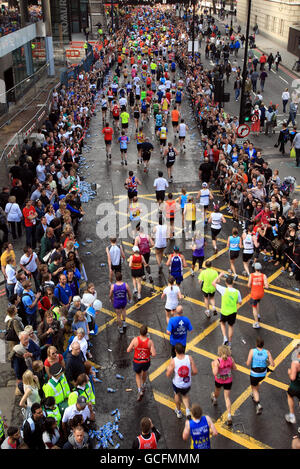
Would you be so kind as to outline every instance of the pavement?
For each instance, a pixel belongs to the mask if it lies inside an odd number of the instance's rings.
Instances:
[[[88,166],[82,169],[83,176],[89,183],[97,185],[97,196],[84,205],[86,213],[79,233],[80,253],[89,281],[93,281],[103,305],[102,312],[96,317],[100,333],[93,340],[93,361],[100,366],[98,376],[103,382],[96,384],[96,420],[99,426],[109,421],[111,409],[119,408],[121,415],[119,428],[124,437],[120,448],[130,448],[133,440],[139,432],[139,421],[144,416],[149,416],[162,435],[159,448],[188,449],[188,444],[181,439],[184,421],[176,419],[171,382],[165,375],[170,355],[170,347],[166,329],[164,304],[160,297],[168,276],[167,268],[159,275],[153,252],[149,258],[154,284],[143,283],[142,298],[127,308],[127,331],[121,337],[117,330],[116,317],[108,297],[109,290],[107,262],[104,248],[109,244],[107,232],[103,238],[100,232],[108,228],[102,220],[109,212],[108,225],[115,222],[127,259],[131,252],[132,239],[128,232],[127,199],[124,182],[131,168],[143,182],[139,189],[139,201],[144,204],[142,217],[152,228],[157,222],[153,182],[159,169],[166,170],[161,161],[158,144],[155,139],[152,118],[145,128],[145,133],[156,146],[151,157],[149,174],[145,174],[137,165],[133,123],[129,124],[129,135],[128,166],[121,166],[119,146],[115,135],[112,148],[112,164],[106,162],[100,110],[96,116],[92,119],[88,147],[82,152]],[[233,355],[238,367],[231,392],[233,421],[233,428],[228,428],[225,423],[226,417],[225,404],[221,393],[217,407],[211,405],[210,394],[213,389],[212,363],[222,339],[217,315],[209,319],[205,316],[203,299],[196,277],[192,277],[190,271],[191,255],[190,242],[182,237],[181,226],[176,224],[176,241],[188,261],[189,268],[185,269],[182,287],[185,297],[181,302],[185,313],[192,322],[193,330],[188,337],[187,350],[194,358],[199,374],[192,378],[191,401],[200,403],[205,413],[211,416],[220,434],[212,440],[212,449],[290,449],[291,437],[297,432],[297,426],[285,423],[284,416],[287,411],[286,392],[289,382],[287,372],[293,347],[300,340],[299,327],[299,284],[271,264],[262,261],[270,286],[262,302],[262,318],[260,331],[254,330],[246,278],[242,274],[242,259],[237,260],[238,285],[244,300],[238,311],[232,346]],[[187,151],[177,157],[174,169],[174,182],[169,188],[178,196],[183,185],[191,195],[199,191],[198,166],[203,159],[200,138],[188,100],[184,99],[182,111],[190,130],[186,140]],[[152,361],[146,392],[142,402],[136,402],[136,386],[131,357],[125,352],[133,337],[137,335],[141,324],[147,324],[150,336],[155,344],[157,355]],[[254,347],[257,334],[264,338],[266,348],[270,350],[276,365],[274,372],[269,374],[261,386],[262,415],[257,416],[250,395],[249,369],[244,365],[250,348]],[[8,363],[1,363],[0,382],[0,408],[8,421],[19,425],[21,419],[18,401],[14,397],[14,378]],[[211,259],[215,268],[227,271],[229,264],[226,242],[232,227],[230,217],[221,201],[221,209],[227,222],[220,234],[218,254],[213,253],[209,229],[205,231],[207,242],[205,258]],[[251,136],[251,140],[260,147],[273,168],[279,165],[281,176],[292,174],[300,177],[299,171],[288,158],[282,158],[273,147],[277,136],[267,137],[263,135],[256,137]],[[280,76],[287,80],[292,78],[280,71],[278,75],[271,74],[265,93],[267,101],[278,97],[282,86]],[[0,326],[3,326],[6,304],[5,297],[0,297]],[[124,278],[132,288],[129,268],[126,261],[122,269]],[[237,113],[238,103],[232,100],[224,106],[231,113]],[[227,88],[233,97],[232,77]],[[216,188],[212,186],[216,201],[220,198]],[[88,247],[81,244],[88,238],[92,240]],[[107,386],[115,389],[116,393],[107,393]],[[216,305],[220,312],[220,299],[217,294]],[[169,139],[173,139],[173,131],[169,125]],[[299,425],[300,417],[298,407],[295,414]],[[173,244],[169,243],[166,252],[171,252]],[[116,379],[117,372],[123,376],[124,380]]]

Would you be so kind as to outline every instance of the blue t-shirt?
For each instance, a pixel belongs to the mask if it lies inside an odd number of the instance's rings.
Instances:
[[[37,310],[37,306],[35,304],[35,307],[31,308],[30,307],[35,300],[35,296],[34,292],[30,290],[29,292],[28,292],[23,291],[23,295],[22,300],[25,310],[26,314],[31,315],[35,314]]]
[[[69,297],[72,296],[72,291],[69,285],[67,284],[66,283],[65,288],[62,287],[58,284],[54,290],[54,295],[59,301],[65,305],[67,305],[69,301]]]
[[[170,339],[170,344],[172,345],[176,345],[176,343],[180,343],[185,346],[187,337],[187,332],[193,330],[192,325],[188,317],[182,316],[176,316],[170,318],[167,328],[167,331],[171,332]]]

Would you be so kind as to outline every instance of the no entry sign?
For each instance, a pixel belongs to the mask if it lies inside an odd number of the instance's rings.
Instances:
[[[247,137],[249,135],[250,131],[250,127],[246,124],[242,124],[238,127],[237,132],[238,137],[243,138]]]

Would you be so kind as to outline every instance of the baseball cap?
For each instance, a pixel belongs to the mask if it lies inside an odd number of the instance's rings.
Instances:
[[[86,398],[83,396],[79,396],[77,399],[77,404],[78,404],[82,406],[87,404]]]
[[[132,252],[140,252],[140,251],[138,246],[133,246],[132,250],[134,251]]]
[[[262,270],[262,265],[261,264],[257,262],[257,263],[254,264],[254,269],[257,270]]]
[[[56,363],[51,366],[49,372],[50,370],[50,374],[54,377],[58,376],[63,370],[61,365],[59,364],[61,363]]]
[[[205,182],[203,182],[202,185],[202,187],[206,187],[209,185]]]

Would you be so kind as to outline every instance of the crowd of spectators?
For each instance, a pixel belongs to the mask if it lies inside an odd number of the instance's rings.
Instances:
[[[19,8],[15,7],[7,6],[2,3],[0,11],[0,37],[4,36],[13,32],[21,28],[21,16]],[[29,5],[28,8],[29,22],[36,22],[42,20],[42,10],[41,6],[37,5]]]

